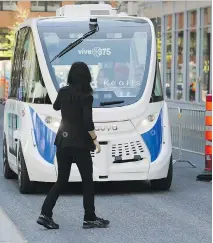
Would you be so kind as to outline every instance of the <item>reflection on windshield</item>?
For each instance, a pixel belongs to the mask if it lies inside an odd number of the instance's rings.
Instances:
[[[139,90],[140,83],[141,77],[143,75],[140,75],[138,82],[134,79],[130,80],[129,78],[128,80],[129,74],[129,64],[127,63],[122,63],[124,64],[119,63],[115,63],[115,65],[111,68],[101,68],[98,73],[94,88],[98,91],[98,90],[102,91],[106,90],[109,91],[113,91],[117,97],[135,97],[137,94]]]
[[[142,77],[144,73],[144,65],[136,67],[134,76],[132,80],[128,79],[129,73],[129,67],[128,63],[120,64],[122,63],[115,63],[114,67],[108,68],[102,67],[103,65],[101,63],[97,65],[89,65],[90,70],[92,78],[92,82],[91,87],[96,91],[113,91],[117,97],[135,97],[139,90],[141,83]],[[60,65],[53,65],[53,69],[58,83],[60,88],[67,85],[67,79],[70,68],[70,66]]]

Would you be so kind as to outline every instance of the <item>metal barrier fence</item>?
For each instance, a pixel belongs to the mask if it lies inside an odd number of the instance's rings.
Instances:
[[[181,161],[182,159],[182,151],[186,151],[204,155],[205,145],[205,111],[199,110],[185,109],[169,107],[169,115],[171,128],[172,144],[174,149],[178,149],[179,151],[179,159],[177,160]],[[188,161],[184,161],[189,163],[191,163]]]

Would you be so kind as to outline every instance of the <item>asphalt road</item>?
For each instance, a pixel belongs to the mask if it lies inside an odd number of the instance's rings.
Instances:
[[[31,195],[21,195],[18,191],[17,180],[5,180],[0,169],[0,205],[16,225],[29,243],[89,243],[93,242],[100,243],[190,243],[211,242],[211,195],[212,184],[208,182],[200,182],[196,181],[196,177],[203,168],[204,163],[202,157],[186,154],[187,158],[197,165],[197,168],[193,168],[184,163],[176,163],[174,167],[174,179],[170,192],[154,192],[149,189],[149,185],[145,183],[118,183],[112,184],[96,185],[96,211],[98,216],[105,217],[111,221],[111,226],[107,229],[83,230],[82,225],[83,212],[81,190],[80,184],[71,184],[63,194],[58,201],[54,211],[54,220],[60,224],[60,229],[56,231],[47,231],[35,223],[45,196],[51,186],[42,184],[38,186],[38,193]],[[0,166],[2,169],[2,144],[3,122],[3,106],[0,104]]]

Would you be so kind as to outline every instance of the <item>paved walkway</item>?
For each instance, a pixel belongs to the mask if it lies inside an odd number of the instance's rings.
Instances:
[[[21,233],[14,224],[11,220],[3,210],[0,206],[0,243],[25,243],[27,242],[23,237]]]

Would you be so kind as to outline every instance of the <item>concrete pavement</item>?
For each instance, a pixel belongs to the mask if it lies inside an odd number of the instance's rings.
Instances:
[[[0,208],[0,243],[25,243],[27,242],[24,238],[20,231],[18,229],[5,212],[2,208],[1,206]]]
[[[0,205],[0,243],[25,243],[27,242],[24,238],[22,234],[7,214]],[[2,115],[3,107],[0,103],[0,109],[1,113],[0,118],[0,129],[1,131],[0,136],[0,140],[2,140],[2,134],[3,122]],[[4,195],[0,194],[0,201],[1,203],[1,198]],[[2,166],[1,167],[2,169]]]
[[[22,233],[29,243],[113,243],[198,243],[203,242],[208,243],[212,242],[212,219],[211,215],[212,207],[212,184],[207,182],[202,182],[196,181],[196,177],[204,168],[204,157],[188,153],[183,153],[183,159],[189,160],[197,166],[193,169],[189,164],[177,162],[174,166],[174,179],[170,192],[165,192],[151,191],[148,184],[140,182],[104,183],[96,187],[96,209],[97,215],[109,219],[111,222],[109,229],[82,230],[83,211],[81,189],[81,185],[77,183],[71,183],[60,197],[54,210],[54,219],[60,225],[60,229],[56,231],[49,231],[35,223],[40,212],[43,201],[51,186],[42,183],[38,185],[36,194],[23,195],[19,193],[17,179],[5,180],[1,171],[2,165],[2,145],[3,123],[3,106],[0,105],[0,205]],[[174,151],[174,159],[177,158],[177,151]],[[2,232],[7,230],[2,228]],[[12,236],[13,234],[9,227]]]

